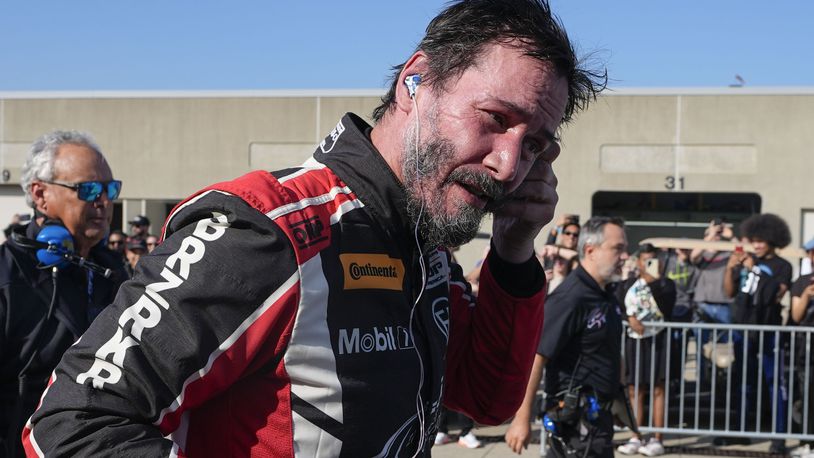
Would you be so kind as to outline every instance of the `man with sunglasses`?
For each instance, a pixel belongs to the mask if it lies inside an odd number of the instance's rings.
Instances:
[[[121,182],[113,179],[111,170],[99,149],[86,133],[56,131],[44,135],[33,143],[21,172],[21,183],[27,203],[34,211],[34,219],[28,224],[17,227],[7,242],[0,246],[0,456],[24,456],[20,436],[25,422],[34,410],[52,372],[65,350],[77,340],[103,308],[112,301],[121,282],[127,278],[121,259],[102,242],[109,231],[114,201],[121,191]],[[70,234],[73,245],[66,250],[111,270],[113,274],[108,278],[73,264],[53,268],[39,263],[35,241],[43,226],[63,225]]]
[[[124,257],[126,245],[126,235],[120,230],[113,230],[108,237],[108,247],[110,250],[120,254]]]

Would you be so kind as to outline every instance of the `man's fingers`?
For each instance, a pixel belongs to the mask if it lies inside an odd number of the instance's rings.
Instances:
[[[520,445],[522,441],[518,440],[515,434],[514,435],[511,431],[506,433],[505,438],[508,447],[514,452],[520,454]]]
[[[527,194],[538,194],[546,188],[556,189],[559,182],[556,175],[554,175],[554,171],[552,169],[551,173],[547,173],[539,176],[533,177],[530,176],[514,190],[514,194],[525,192]]]
[[[538,193],[518,193],[505,200],[496,212],[502,215],[513,216],[524,220],[535,221],[546,216],[550,219],[558,201],[558,195],[553,188],[550,187]]]
[[[506,200],[511,201],[523,200],[542,201],[548,201],[557,195],[556,191],[558,180],[550,166],[532,176],[528,176],[525,181],[508,195]]]
[[[517,441],[513,441],[511,448],[515,453],[520,454],[521,452],[521,447],[518,445],[520,445]]]
[[[537,161],[532,167],[529,172],[525,177],[522,182],[516,185],[517,187],[511,190],[512,194],[523,188],[539,188],[544,184],[556,188],[558,184],[558,180],[550,163],[543,161]]]
[[[530,441],[530,436],[520,437],[514,434],[509,434],[507,433],[505,437],[506,442],[509,448],[514,452],[518,454],[522,453],[523,449],[527,449]]]

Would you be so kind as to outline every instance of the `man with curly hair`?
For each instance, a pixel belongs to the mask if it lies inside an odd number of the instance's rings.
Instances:
[[[733,252],[727,264],[727,272],[724,278],[724,289],[729,296],[734,298],[733,309],[733,322],[743,324],[782,325],[780,301],[789,289],[792,275],[792,264],[776,255],[776,250],[787,246],[791,240],[790,230],[783,219],[773,214],[758,214],[747,218],[741,225],[741,233],[751,244],[755,254],[746,253],[742,250]],[[786,432],[786,409],[788,397],[782,364],[784,360],[783,341],[784,335],[766,334],[761,342],[756,331],[748,334],[735,336],[735,353],[738,358],[745,354],[746,361],[736,362],[736,378],[746,376],[745,412],[752,412],[752,403],[755,398],[758,377],[763,377],[763,381],[770,391],[771,397],[777,405],[776,416],[776,432]],[[772,440],[771,453],[785,453],[785,442],[781,439]],[[758,358],[762,358],[762,374],[758,373],[759,362]],[[740,397],[736,397],[738,406],[742,405]],[[746,369],[744,374],[740,373],[744,364]],[[736,386],[741,387],[742,383],[739,379]],[[775,374],[779,377],[775,385]]]
[[[760,286],[761,278],[766,282],[770,279],[776,280],[775,293],[766,304],[767,310],[745,310],[735,304],[735,322],[755,324],[766,324],[779,325],[782,321],[780,313],[780,301],[791,286],[792,268],[789,262],[777,256],[776,250],[787,246],[791,240],[790,230],[784,220],[773,214],[758,214],[747,218],[741,225],[741,235],[749,241],[754,251],[752,255],[738,250],[730,256],[727,266],[728,275],[724,276],[724,288],[729,297],[736,297],[740,291],[753,297]],[[753,316],[760,313],[764,316]]]

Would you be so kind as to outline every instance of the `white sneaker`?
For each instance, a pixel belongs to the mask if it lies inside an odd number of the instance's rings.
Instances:
[[[638,452],[643,455],[652,457],[662,455],[666,452],[660,440],[652,438],[647,444],[639,448]]]
[[[791,458],[799,458],[811,454],[811,450],[810,445],[806,444],[797,447],[793,449],[788,453]]]
[[[452,442],[452,438],[447,434],[442,432],[438,432],[436,435],[434,442],[434,445],[443,445]]]
[[[458,444],[466,448],[473,449],[478,448],[482,446],[482,444],[470,430],[466,435],[460,436],[458,440]]]
[[[639,439],[634,437],[634,438],[629,439],[627,443],[620,445],[617,449],[618,452],[625,455],[632,455],[638,453],[642,447],[642,443]]]

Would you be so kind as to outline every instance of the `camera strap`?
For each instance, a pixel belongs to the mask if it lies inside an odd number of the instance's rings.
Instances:
[[[570,378],[568,387],[567,392],[571,392],[576,375],[581,362],[582,358],[583,355],[580,353]]]

